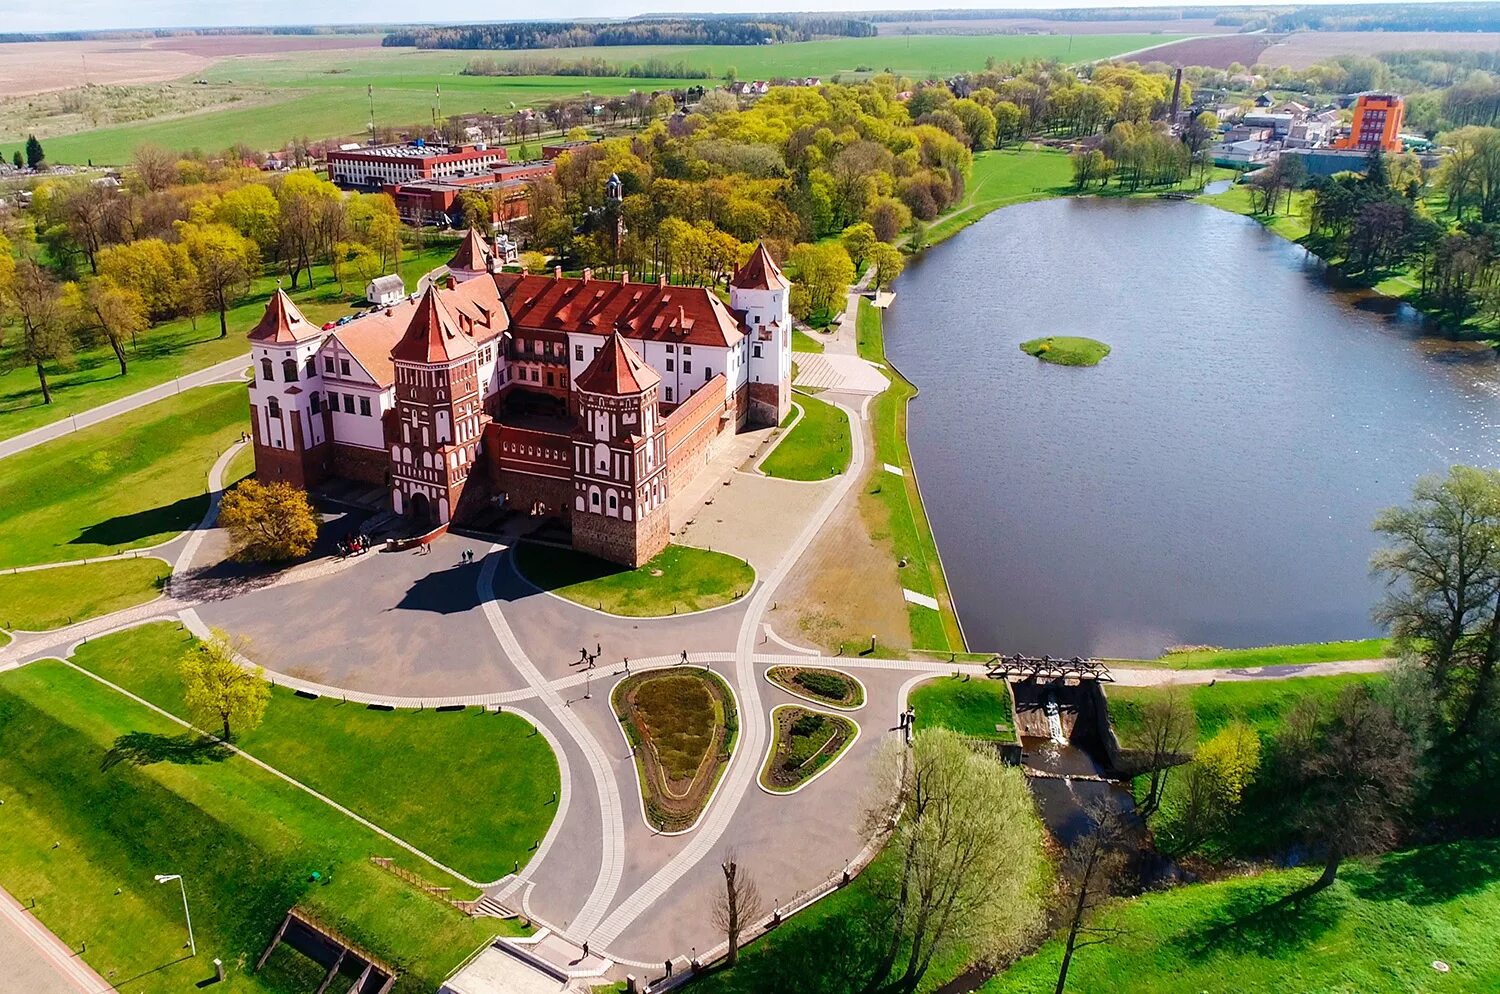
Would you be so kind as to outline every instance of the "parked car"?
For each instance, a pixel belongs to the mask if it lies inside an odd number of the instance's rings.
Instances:
[[[337,322],[331,321],[326,323],[322,326],[322,330],[331,330],[337,327]]]

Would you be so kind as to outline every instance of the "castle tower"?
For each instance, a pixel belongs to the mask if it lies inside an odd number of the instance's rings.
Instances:
[[[406,330],[391,352],[395,373],[396,436],[391,439],[392,508],[420,525],[447,525],[456,507],[475,459],[484,420],[478,382],[477,348],[444,306],[435,285],[427,287]]]
[[[263,482],[282,481],[303,489],[317,483],[327,474],[330,464],[330,430],[324,410],[323,386],[315,355],[327,333],[306,319],[280,287],[271,298],[259,323],[248,333],[254,377],[249,389],[253,446],[257,478]]]
[[[455,281],[460,283],[493,271],[494,262],[492,249],[487,246],[483,237],[474,228],[469,228],[453,257],[448,261],[447,266]]]
[[[574,549],[632,567],[642,565],[664,549],[669,541],[666,435],[658,416],[659,375],[615,332],[575,381],[581,425],[574,440],[574,507],[571,515]]]
[[[748,380],[750,420],[761,425],[779,425],[790,411],[791,391],[791,334],[790,295],[791,285],[762,243],[758,245],[747,263],[736,272],[730,284],[730,308],[743,313],[748,335]]]

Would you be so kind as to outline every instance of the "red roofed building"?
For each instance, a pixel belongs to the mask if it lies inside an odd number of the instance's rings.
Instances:
[[[748,424],[776,425],[786,416],[790,401],[790,283],[762,246],[731,281],[729,306],[706,288],[577,277],[494,272],[487,245],[471,233],[444,269],[424,278],[425,292],[327,331],[311,326],[279,292],[250,336],[258,376],[251,390],[258,474],[308,487],[328,477],[349,478],[388,488],[392,509],[423,529],[506,510],[556,517],[571,525],[576,547],[605,558],[637,566],[666,547],[670,496],[706,465],[715,440]]]

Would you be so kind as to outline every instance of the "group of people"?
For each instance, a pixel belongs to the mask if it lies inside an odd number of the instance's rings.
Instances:
[[[348,556],[362,554],[370,548],[370,537],[361,531],[353,535],[340,539],[336,546],[338,557],[342,559]]]

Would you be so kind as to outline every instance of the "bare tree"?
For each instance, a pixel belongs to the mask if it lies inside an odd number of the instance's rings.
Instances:
[[[731,967],[737,963],[742,934],[747,924],[752,923],[764,913],[764,901],[754,880],[742,869],[734,851],[729,850],[721,864],[725,885],[724,889],[715,899],[711,914],[715,927],[726,934],[728,945],[726,964]]]
[[[1308,843],[1324,852],[1324,872],[1308,889],[1320,889],[1333,883],[1343,858],[1386,849],[1398,839],[1399,818],[1414,785],[1416,764],[1412,741],[1387,702],[1378,697],[1370,685],[1362,683],[1347,687],[1330,709],[1308,702],[1294,711],[1278,741],[1278,755],[1285,768],[1287,779],[1296,789],[1294,820]]]
[[[1120,929],[1102,924],[1095,920],[1095,912],[1110,896],[1125,866],[1126,825],[1122,811],[1106,797],[1097,797],[1085,803],[1085,812],[1093,826],[1068,849],[1060,868],[1064,889],[1067,933],[1054,994],[1063,994],[1073,957],[1080,949],[1109,942],[1121,933]]]
[[[1154,695],[1142,709],[1139,760],[1149,772],[1146,794],[1140,805],[1139,815],[1147,820],[1159,809],[1171,769],[1187,761],[1189,750],[1196,737],[1196,721],[1195,714],[1185,694],[1174,685],[1159,695]]]

